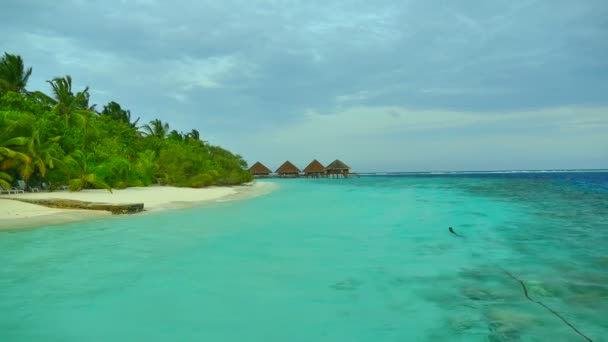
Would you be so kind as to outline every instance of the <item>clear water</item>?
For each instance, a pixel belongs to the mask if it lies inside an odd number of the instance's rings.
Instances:
[[[608,173],[565,173],[561,174],[468,175],[365,177],[342,180],[278,180],[280,189],[269,195],[249,200],[219,203],[206,207],[29,230],[0,232],[0,341],[477,341],[585,341],[557,317],[525,298],[520,284],[505,274],[503,268],[525,282],[532,297],[552,308],[595,342],[608,339]],[[453,226],[462,239],[449,234],[447,227]]]

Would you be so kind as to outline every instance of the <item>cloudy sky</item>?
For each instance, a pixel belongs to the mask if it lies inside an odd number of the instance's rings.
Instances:
[[[315,157],[325,164],[338,157],[358,171],[491,170],[501,169],[608,168],[608,2],[604,0],[480,0],[268,1],[54,0],[2,0],[0,15],[0,50],[21,55],[34,71],[28,89],[50,91],[46,79],[71,74],[77,89],[90,85],[93,102],[100,106],[114,99],[144,121],[160,118],[179,131],[199,130],[204,139],[243,155],[251,163],[260,160],[273,169],[287,158],[302,167]]]

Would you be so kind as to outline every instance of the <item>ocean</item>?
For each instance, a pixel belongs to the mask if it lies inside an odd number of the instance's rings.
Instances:
[[[219,202],[201,207],[26,230],[0,232],[0,341],[573,341],[608,341],[608,172],[547,172],[543,173],[471,173],[372,175],[342,179],[306,179],[268,180],[279,184],[275,192],[253,199]],[[458,236],[448,232],[451,226]]]

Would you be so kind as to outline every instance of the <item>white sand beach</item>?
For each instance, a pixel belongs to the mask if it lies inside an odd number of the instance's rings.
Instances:
[[[242,199],[259,196],[270,192],[276,188],[276,184],[268,182],[255,182],[247,185],[230,187],[213,187],[198,189],[169,187],[171,186],[156,186],[115,190],[111,193],[105,190],[84,190],[80,192],[61,191],[4,195],[0,196],[0,229],[28,228],[45,225],[65,223],[98,218],[113,215],[109,212],[90,210],[62,209],[56,209],[13,200],[17,198],[34,199],[65,199],[116,204],[135,203],[144,203],[144,211],[149,212],[192,206],[217,201],[224,201]]]

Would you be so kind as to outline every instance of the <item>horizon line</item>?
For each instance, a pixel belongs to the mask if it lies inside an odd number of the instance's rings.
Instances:
[[[358,174],[419,174],[423,173],[427,174],[432,173],[526,173],[524,172],[532,173],[553,172],[557,173],[562,172],[608,172],[608,168],[601,168],[597,169],[593,168],[594,169],[517,169],[487,170],[444,170],[422,171],[368,171],[352,172]]]

